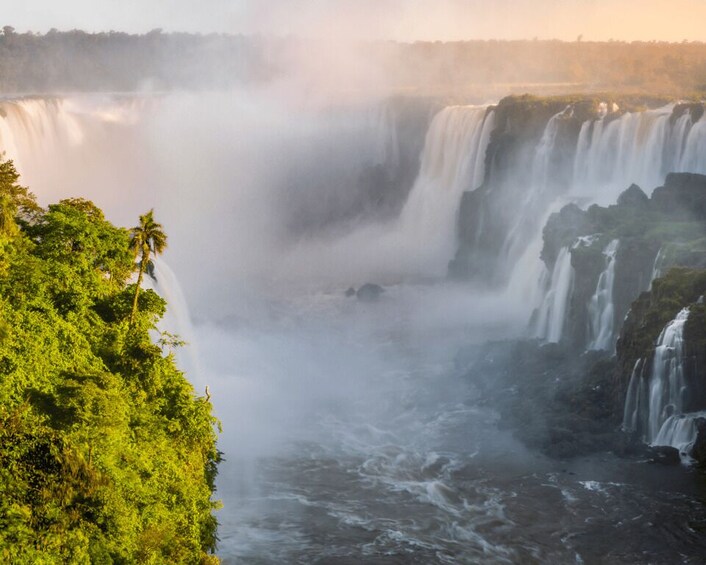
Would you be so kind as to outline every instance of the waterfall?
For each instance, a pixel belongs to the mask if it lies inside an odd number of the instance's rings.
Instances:
[[[647,417],[649,413],[648,405],[649,401],[648,381],[643,376],[645,364],[643,359],[638,359],[635,364],[631,375],[625,401],[623,423],[623,430],[629,432],[634,432],[645,429],[647,425]]]
[[[629,383],[624,406],[623,429],[629,432],[638,432],[644,441],[653,445],[662,445],[674,447],[687,454],[696,438],[696,419],[706,416],[704,412],[684,413],[685,400],[688,392],[684,374],[684,344],[683,333],[689,314],[689,308],[684,308],[662,330],[656,343],[652,364],[646,363],[644,359],[639,359],[635,364]]]
[[[686,111],[676,120],[672,119],[674,104],[657,109],[625,114],[615,119],[604,118],[586,121],[582,125],[577,144],[571,193],[577,196],[583,196],[603,204],[611,204],[622,190],[634,182],[647,190],[661,184],[668,172],[687,172],[706,173],[706,123],[703,118],[694,123],[690,112]]]
[[[683,413],[686,384],[684,379],[683,338],[684,327],[689,315],[689,308],[684,308],[679,313],[662,331],[656,345],[649,384],[649,405],[647,435],[647,441],[654,444],[658,439],[661,427],[670,416],[677,416]]]
[[[692,413],[671,415],[666,419],[652,445],[663,446],[670,446],[678,449],[683,456],[688,456],[697,438],[698,430],[696,422],[700,418],[706,418],[706,411]]]
[[[616,256],[619,245],[619,240],[615,239],[608,244],[603,252],[606,258],[606,268],[600,275],[595,292],[589,302],[588,308],[589,318],[589,332],[590,340],[587,350],[612,350],[614,346],[613,340],[615,323],[614,316],[613,290],[614,284]]]
[[[662,275],[662,268],[665,254],[664,247],[660,247],[654,261],[652,272],[649,285],[648,290],[652,289],[653,282]]]
[[[191,381],[196,382],[199,376],[198,352],[196,346],[195,334],[187,301],[176,274],[161,257],[153,256],[154,274],[155,280],[149,279],[150,286],[167,302],[167,310],[159,325],[160,329],[175,334],[186,343],[186,347],[176,349],[176,355],[179,366],[188,374]]]
[[[494,123],[494,112],[488,110],[486,106],[453,106],[441,110],[434,118],[427,133],[421,159],[420,172],[399,217],[396,229],[397,236],[415,244],[417,253],[427,252],[425,248],[437,254],[437,261],[444,267],[453,254],[456,241],[456,221],[460,200],[464,191],[478,188],[483,181],[485,173],[484,168],[485,154]]]
[[[561,339],[574,279],[574,270],[571,264],[571,252],[569,246],[562,248],[558,255],[553,269],[548,281],[545,280],[545,286],[548,282],[548,289],[538,313],[534,333],[535,337],[551,342],[557,342]]]

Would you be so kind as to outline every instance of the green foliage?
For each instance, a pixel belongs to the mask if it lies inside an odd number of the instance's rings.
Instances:
[[[215,563],[216,522],[213,512],[218,504],[211,499],[219,459],[210,402],[195,396],[193,388],[175,365],[172,354],[161,351],[182,344],[176,336],[166,335],[157,345],[149,334],[165,311],[166,303],[153,291],[141,292],[134,325],[128,323],[135,286],[127,283],[135,268],[128,231],[111,225],[91,202],[80,199],[64,200],[45,211],[38,209],[31,194],[17,183],[18,178],[10,161],[0,164],[0,207],[7,202],[14,228],[6,231],[0,224],[0,555],[8,563],[91,563],[108,564]]]
[[[130,325],[134,324],[139,301],[141,283],[145,272],[150,273],[153,269],[153,265],[150,259],[151,254],[157,255],[163,252],[167,245],[167,237],[161,224],[157,223],[154,218],[152,209],[149,212],[139,217],[139,225],[133,228],[130,233],[130,248],[136,257],[140,257],[138,272],[138,278],[134,290],[134,295],[130,318]]]

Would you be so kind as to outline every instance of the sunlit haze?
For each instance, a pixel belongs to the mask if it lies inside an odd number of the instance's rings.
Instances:
[[[44,32],[52,28],[63,30],[78,28],[90,31],[114,30],[143,33],[156,28],[173,31],[290,35],[362,39],[390,39],[399,41],[489,39],[556,39],[572,41],[581,35],[584,40],[706,41],[703,23],[706,19],[706,3],[700,0],[424,0],[250,0],[176,0],[168,2],[160,0],[67,0],[60,2],[49,0],[27,0],[3,6],[2,21],[19,29]]]

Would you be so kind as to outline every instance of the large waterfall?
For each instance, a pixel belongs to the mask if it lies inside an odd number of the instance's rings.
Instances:
[[[416,253],[428,253],[427,249],[431,249],[444,268],[455,249],[456,242],[455,237],[459,202],[464,191],[474,189],[482,184],[484,177],[485,153],[494,124],[494,113],[484,106],[452,106],[444,109],[436,115],[429,128],[421,158],[421,170],[399,218],[399,228],[405,240],[417,242]]]

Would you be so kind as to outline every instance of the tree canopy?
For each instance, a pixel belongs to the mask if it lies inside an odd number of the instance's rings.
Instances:
[[[128,283],[136,268],[128,230],[112,225],[94,204],[84,199],[67,199],[41,210],[28,190],[21,186],[11,161],[0,163],[0,555],[9,563],[215,563],[216,525],[212,496],[219,457],[210,402],[194,393],[192,386],[176,366],[172,353],[165,354],[149,335],[168,305],[151,289],[141,292],[134,325],[128,325],[135,285]]]

